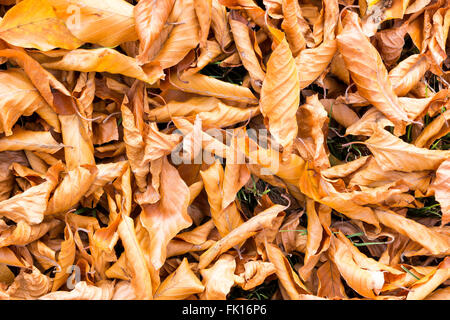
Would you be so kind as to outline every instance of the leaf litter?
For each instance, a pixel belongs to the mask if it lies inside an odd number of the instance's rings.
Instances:
[[[191,300],[258,299],[319,300],[367,299],[384,300],[450,299],[450,251],[450,87],[450,6],[446,0],[419,1],[289,0],[107,0],[24,0],[0,2],[0,258],[0,299],[78,300],[83,299],[187,299]]]

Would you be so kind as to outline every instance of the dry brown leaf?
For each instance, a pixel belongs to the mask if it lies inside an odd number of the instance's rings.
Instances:
[[[307,238],[305,252],[304,264],[298,271],[303,280],[307,281],[310,277],[313,269],[319,260],[320,254],[328,249],[330,242],[329,238],[324,234],[322,225],[315,207],[315,202],[307,197],[306,204],[306,212],[308,220],[307,229]]]
[[[408,172],[427,170],[436,170],[442,162],[446,160],[450,155],[450,151],[438,150],[431,150],[417,147],[413,145],[409,144],[398,138],[382,128],[376,127],[370,138],[364,142],[373,154],[376,162],[384,171],[393,170]]]
[[[448,110],[443,113],[437,117],[429,124],[427,126],[418,136],[414,142],[414,146],[422,148],[428,148],[438,139],[444,136],[450,132],[450,123],[449,125],[450,117],[450,110]]]
[[[244,222],[234,203],[232,202],[228,205],[224,207],[223,204],[228,202],[229,196],[228,194],[226,199],[223,192],[225,183],[230,183],[224,177],[224,170],[218,159],[206,171],[200,171],[208,198],[208,200],[211,210],[211,214],[212,220],[222,237],[226,236],[230,232],[240,226]]]
[[[416,86],[422,78],[429,67],[429,65],[424,55],[419,54],[415,54],[417,55],[412,55],[405,59],[400,62],[396,67],[389,71],[389,78],[392,84],[394,92],[399,96],[404,96]]]
[[[215,227],[215,226],[212,219],[199,226],[190,231],[180,233],[175,237],[195,245],[200,245],[206,242],[208,237],[210,233]]]
[[[149,269],[154,267],[149,265],[150,261],[146,260],[142,251],[143,251],[138,242],[135,231],[133,220],[129,217],[122,214],[122,220],[119,225],[118,228],[119,235],[121,239],[125,249],[126,262],[132,275],[131,283],[135,291],[135,295],[137,299],[152,299],[153,295],[152,288],[152,283]]]
[[[255,261],[250,261],[244,264],[245,271],[239,275],[240,278],[239,281],[243,282],[238,284],[245,290],[250,290],[260,285],[265,281],[267,277],[275,273],[276,270],[274,265],[270,262],[264,262],[260,260]],[[235,278],[236,283],[237,282]]]
[[[399,58],[402,52],[403,48],[405,44],[404,38],[407,32],[408,24],[404,23],[398,27],[394,27],[389,29],[382,30],[376,33],[375,37],[380,54],[387,67],[394,64]]]
[[[13,251],[7,247],[4,247],[0,248],[0,263],[7,265],[19,267],[25,267],[24,265],[19,259]]]
[[[0,56],[2,57],[15,59],[19,65],[23,68],[25,72],[33,84],[48,104],[57,112],[63,114],[73,114],[73,108],[75,103],[73,97],[63,84],[57,80],[54,76],[42,67],[37,61],[32,58],[24,51],[16,49],[4,49],[0,51]]]
[[[54,139],[50,132],[46,131],[32,131],[24,130],[19,127],[17,127],[12,130],[13,135],[7,136],[0,139],[0,151],[8,151],[27,150],[31,151],[44,152],[52,154],[60,150],[63,146]]]
[[[440,203],[441,207],[442,215],[441,222],[442,226],[443,226],[450,222],[450,191],[449,193],[450,187],[450,160],[448,159],[442,163],[439,167],[436,172],[436,178],[431,187],[434,191],[436,200]]]
[[[305,104],[300,107],[297,112],[298,134],[297,133],[296,147],[302,157],[307,160],[312,162],[314,166],[320,170],[328,168],[330,165],[325,144],[325,132],[327,131],[329,119],[324,107],[320,102],[317,95],[307,97]]]
[[[363,156],[353,161],[331,167],[321,171],[321,175],[329,179],[333,179],[346,177],[359,169],[366,164],[370,157],[368,156]]]
[[[4,16],[0,24],[0,38],[16,46],[27,48],[35,48],[44,51],[48,51],[55,48],[59,48],[71,50],[78,48],[84,43],[73,36],[66,26],[64,22],[58,18],[48,0],[25,0],[12,7]]]
[[[0,106],[2,112],[0,116],[1,126],[1,131],[5,133],[6,137],[12,135],[12,128],[17,121],[22,116],[29,116],[35,112],[41,115],[45,121],[52,118],[46,116],[50,114],[50,108],[43,98],[39,94],[37,90],[26,76],[25,73],[18,69],[10,69],[0,72],[0,92],[2,92]],[[60,131],[59,123],[58,121],[55,130]]]
[[[364,166],[350,177],[349,186],[352,187],[357,186],[378,187],[401,180],[412,190],[419,190],[424,193],[427,190],[431,180],[430,171],[403,172],[399,171],[384,171],[373,157],[374,156],[369,156],[369,158]]]
[[[317,271],[317,275],[319,280],[318,294],[319,296],[334,299],[338,298],[343,299],[347,298],[344,287],[341,281],[341,277],[339,271],[336,266],[332,261],[328,260],[323,265],[319,267]]]
[[[345,104],[336,102],[336,100],[330,99],[320,99],[320,102],[331,116],[334,119],[340,124],[345,127],[349,127],[360,119],[358,115],[350,108]]]
[[[285,207],[280,205],[275,205],[270,207],[234,229],[218,241],[210,248],[200,256],[199,267],[201,269],[205,268],[221,254],[227,251],[234,246],[253,236],[258,232],[266,228],[270,227],[274,220],[281,214]]]
[[[189,189],[185,183],[181,178],[176,168],[171,165],[164,157],[161,172],[161,184],[160,189],[161,199],[157,204],[144,205],[140,216],[140,220],[142,224],[148,232],[150,237],[150,260],[153,266],[156,270],[160,269],[164,263],[166,256],[166,247],[170,240],[176,236],[180,231],[188,227],[192,224],[192,220],[187,213],[187,209],[190,195]]]
[[[60,61],[46,63],[42,65],[47,68],[67,71],[98,72],[106,72],[114,74],[120,74],[137,79],[152,84],[164,76],[161,66],[140,67],[135,59],[125,55],[113,49],[107,48],[100,48],[98,49],[79,49],[71,51],[64,55]]]
[[[16,299],[31,300],[38,298],[46,294],[51,290],[52,286],[52,280],[47,276],[41,273],[36,267],[32,267],[31,273],[25,269],[22,269],[18,276],[15,278],[13,283],[11,284],[6,292],[9,296]]]
[[[211,268],[200,270],[203,280],[202,280],[204,287],[204,293],[200,295],[201,299],[208,300],[226,300],[227,295],[234,284],[234,274],[236,267],[236,262],[234,256],[227,254],[222,254],[214,264]]]
[[[73,290],[68,292],[66,291],[60,291],[52,292],[46,295],[40,297],[39,300],[111,300],[113,295],[114,289],[114,284],[110,281],[103,281],[95,285],[90,285],[85,281],[79,281],[75,286]]]
[[[74,36],[85,42],[96,43],[106,47],[114,47],[127,41],[134,41],[138,39],[135,29],[135,21],[133,13],[133,6],[127,2],[122,0],[114,0],[106,2],[93,0],[76,0],[78,5],[74,4],[73,0],[47,0],[53,7],[57,16],[61,19],[65,21],[66,25]]]
[[[21,193],[0,202],[0,215],[8,218],[16,222],[23,221],[30,224],[38,224],[42,222],[47,208],[47,204],[51,193],[58,183],[58,175],[63,168],[61,163],[59,163],[49,169],[47,175],[47,180],[39,185],[32,187]]]
[[[337,50],[337,44],[336,40],[327,40],[315,48],[306,49],[301,52],[295,59],[296,66],[298,71],[298,76],[300,84],[300,89],[304,89],[316,80],[325,70],[330,63]]]
[[[450,265],[449,267],[450,260],[447,256],[439,265],[434,272],[428,275],[415,283],[412,287],[406,298],[408,300],[421,300],[425,298],[444,282],[450,278]]]
[[[404,133],[406,126],[410,121],[398,98],[393,89],[386,69],[379,54],[364,34],[359,23],[357,14],[350,13],[346,17],[346,23],[343,31],[337,37],[338,47],[353,80],[356,84],[359,93],[379,110],[385,114],[387,118],[395,124],[395,131],[397,135]]]
[[[228,105],[213,97],[193,97],[185,101],[181,102],[175,101],[170,101],[165,105],[153,109],[148,113],[149,119],[158,122],[168,122],[174,117],[194,117],[198,116],[202,121],[202,124],[206,126],[223,127],[227,127],[247,120],[259,114],[259,107],[251,107],[241,108]]]
[[[375,271],[367,270],[358,265],[353,258],[352,252],[348,250],[346,245],[337,238],[333,238],[331,244],[329,253],[333,263],[335,263],[341,275],[349,286],[364,297],[375,298],[374,292],[382,289],[385,280],[382,271]]]
[[[0,112],[0,300],[35,299],[93,299],[124,300],[147,299],[250,299],[255,296],[275,300],[372,300],[445,299],[448,295],[448,259],[450,239],[448,185],[450,81],[448,50],[450,11],[446,0],[402,0],[384,1],[324,0],[320,1],[256,0],[0,0]]]
[[[160,1],[155,2],[151,0],[138,1],[140,2],[134,7],[134,18],[136,22],[136,30],[139,36],[140,42],[140,54],[136,58],[141,65],[147,62],[147,58],[148,52],[155,41],[159,36],[171,12],[175,2],[174,0]]]
[[[211,24],[212,4],[212,0],[194,0],[194,4],[195,10],[199,24],[200,30],[200,46],[204,47],[208,38],[209,33]]]
[[[52,285],[52,292],[56,291],[64,284],[65,284],[72,270],[71,267],[74,264],[76,252],[76,248],[73,233],[70,226],[66,223],[64,231],[64,240],[61,244],[60,251],[57,258],[58,268],[55,275]]]
[[[229,16],[229,22],[234,41],[241,60],[243,65],[249,73],[251,78],[259,88],[262,84],[265,78],[265,74],[260,64],[254,49],[250,35],[250,31],[246,21],[240,14],[233,10]]]
[[[157,63],[156,68],[152,68],[156,71],[159,68],[166,69],[175,65],[184,59],[190,50],[196,48],[200,40],[199,35],[200,26],[196,16],[193,0],[182,0],[176,1],[172,13],[179,12],[179,15],[175,24],[167,39],[161,49],[153,59],[153,62],[149,64],[149,68],[152,63]]]
[[[298,20],[297,15],[297,10],[298,4],[293,0],[282,0],[283,21],[281,26],[284,31],[286,35],[287,40],[291,49],[293,57],[296,57],[306,46],[306,41],[302,31],[302,28]]]
[[[250,104],[257,104],[258,101],[251,91],[251,90],[245,87],[223,81],[218,80],[212,77],[200,74],[188,75],[183,75],[180,79],[171,71],[168,81],[170,86],[174,88],[185,92],[214,97],[221,99],[227,99],[233,101],[242,102]]]
[[[52,220],[50,221],[41,223],[41,224],[31,226],[26,223],[20,220],[17,225],[9,228],[5,230],[0,233],[0,247],[6,247],[12,245],[20,245],[24,246],[40,238],[46,234],[50,230],[54,228],[61,223],[57,220]]]
[[[191,295],[196,294],[203,292],[205,288],[197,277],[191,269],[188,262],[185,257],[179,266],[179,267],[164,280],[159,287],[154,296],[154,300],[183,300]]]
[[[281,31],[271,28],[274,37],[276,46],[267,64],[267,73],[262,86],[261,93],[260,104],[261,112],[267,122],[267,126],[270,132],[278,143],[286,150],[286,154],[290,154],[294,138],[298,130],[297,122],[295,120],[295,114],[299,106],[300,99],[299,94],[300,89],[298,76],[293,57],[284,35]]]
[[[47,206],[46,215],[60,213],[70,209],[81,200],[83,196],[90,188],[96,177],[97,169],[95,166],[81,166],[73,170],[68,171],[66,176],[62,180],[60,184],[56,187],[51,198],[50,198]]]
[[[449,237],[440,234],[413,220],[404,217],[391,211],[379,210],[375,210],[376,215],[381,223],[418,243],[428,250],[434,255],[444,255],[449,253]]]
[[[291,300],[304,300],[306,294],[310,293],[290,265],[287,259],[282,252],[278,247],[272,244],[267,244],[266,247],[267,255],[269,260],[275,267],[275,272],[277,275],[281,284]]]

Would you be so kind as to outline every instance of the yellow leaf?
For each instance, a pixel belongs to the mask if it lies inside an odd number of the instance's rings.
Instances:
[[[35,48],[44,51],[48,51],[55,48],[59,48],[71,50],[77,48],[83,44],[83,42],[74,37],[68,29],[62,20],[58,18],[48,0],[25,0],[17,4],[7,11],[0,24],[0,38],[16,46],[27,48]]]
[[[138,39],[135,29],[135,21],[133,13],[134,7],[126,1],[122,0],[99,1],[95,0],[78,0],[75,2],[72,0],[47,0],[54,8],[57,16],[64,21],[71,32],[79,39],[85,42],[99,44],[105,47],[114,47],[128,41],[134,41]]]

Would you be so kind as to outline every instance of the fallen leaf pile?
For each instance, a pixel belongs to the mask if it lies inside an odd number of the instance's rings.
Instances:
[[[450,299],[450,293],[450,58],[450,4],[445,0],[128,0],[0,0],[0,299],[395,299]]]

